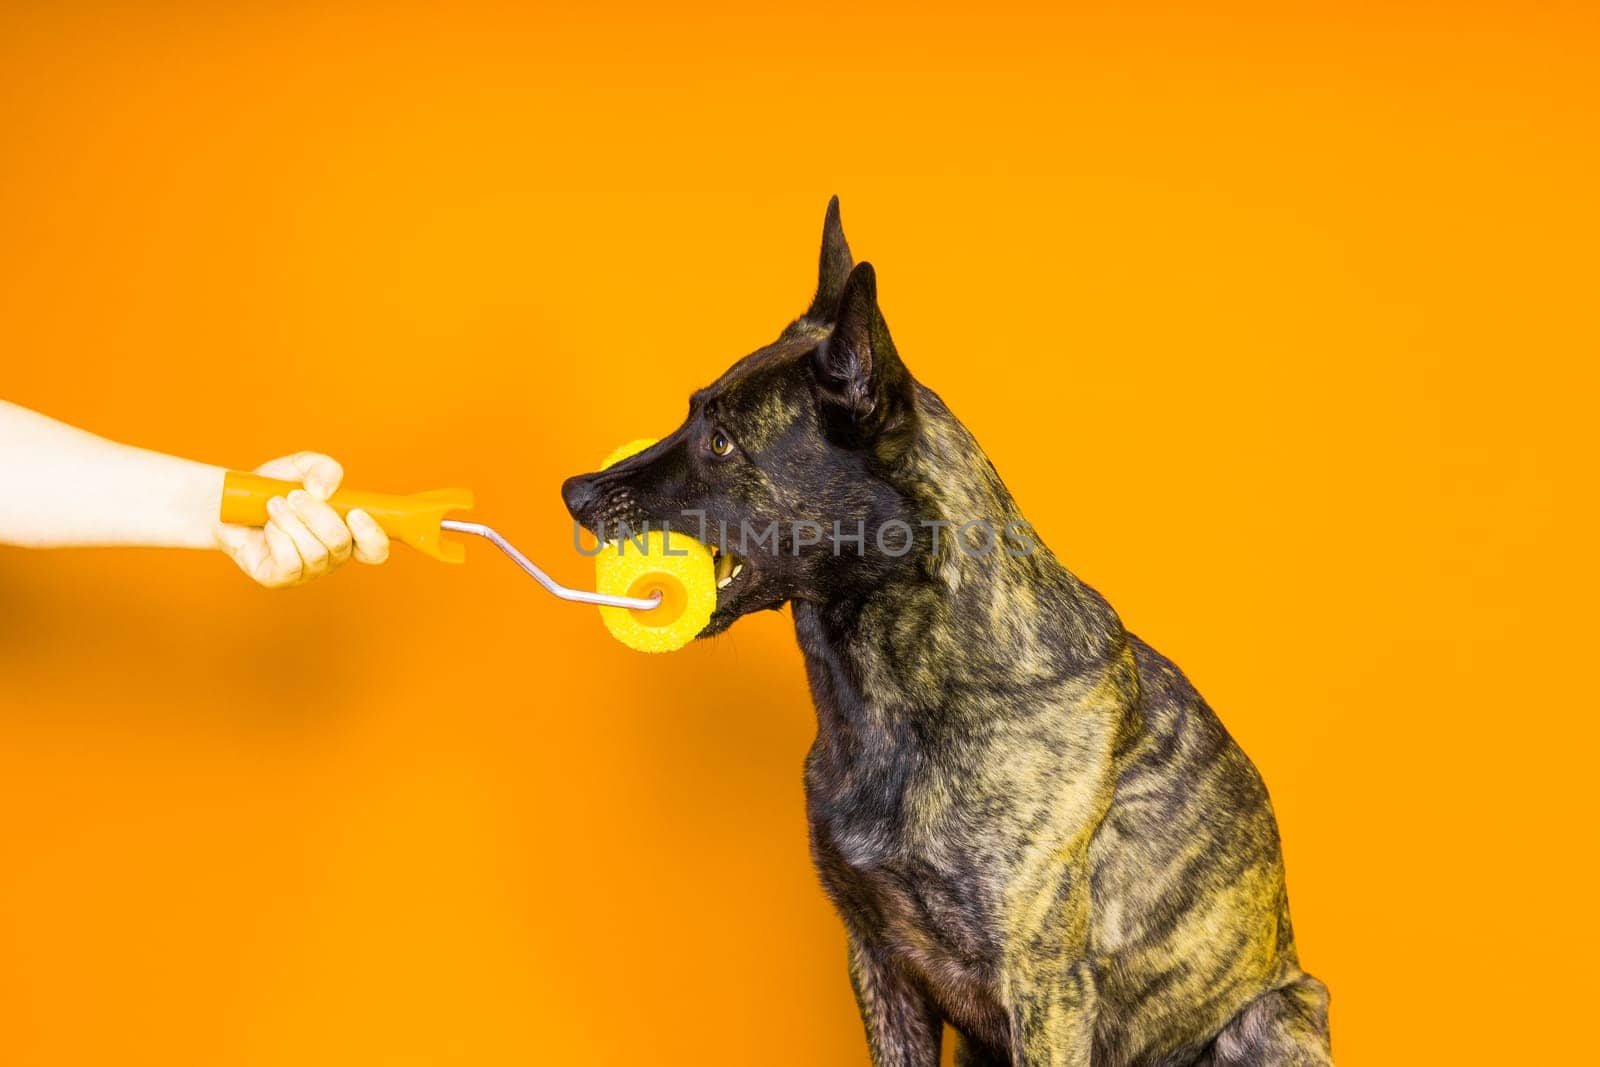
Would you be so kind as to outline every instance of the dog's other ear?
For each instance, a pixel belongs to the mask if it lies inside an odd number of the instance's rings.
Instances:
[[[826,210],[821,251],[819,259],[819,274],[817,290],[811,305],[803,318],[824,324],[832,323],[853,264],[851,252],[842,229],[838,196],[832,196]]]
[[[897,353],[877,301],[875,270],[870,263],[862,262],[849,273],[838,302],[837,317],[830,337],[817,348],[813,366],[828,433],[851,447],[869,448],[884,461],[898,459],[914,436],[916,421],[914,382]]]

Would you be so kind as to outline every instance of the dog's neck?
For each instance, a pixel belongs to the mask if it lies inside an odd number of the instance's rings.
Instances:
[[[1122,624],[1104,599],[1073,576],[1026,525],[1012,497],[973,437],[932,392],[918,387],[919,436],[893,475],[905,499],[907,518],[923,532],[914,549],[867,589],[828,602],[794,602],[795,626],[821,716],[913,716],[948,705],[951,693],[1059,681],[1101,670],[1126,646]],[[1026,538],[1006,534],[1023,526]]]

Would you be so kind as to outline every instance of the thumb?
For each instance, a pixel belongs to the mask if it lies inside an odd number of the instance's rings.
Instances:
[[[336,491],[342,480],[343,472],[341,465],[329,456],[311,451],[303,451],[270,462],[257,469],[257,473],[301,482],[310,493],[319,500],[326,500]]]

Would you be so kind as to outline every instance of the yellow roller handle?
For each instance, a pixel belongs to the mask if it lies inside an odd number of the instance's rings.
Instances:
[[[351,509],[361,509],[368,513],[389,536],[441,561],[459,563],[465,559],[464,545],[441,536],[440,524],[447,512],[472,508],[474,499],[472,491],[465,489],[442,489],[404,495],[340,488],[327,502],[342,517]],[[282,497],[301,486],[296,483],[244,472],[230,471],[225,474],[219,518],[222,523],[250,526],[265,526],[269,519],[267,504],[272,497]]]

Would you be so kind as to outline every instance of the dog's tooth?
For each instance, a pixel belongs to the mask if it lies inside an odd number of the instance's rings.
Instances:
[[[723,589],[729,586],[732,582],[733,578],[731,576],[720,579],[717,583],[717,589]]]
[[[732,578],[737,578],[743,569],[744,563],[737,563],[734,567],[729,578],[730,582]]]

